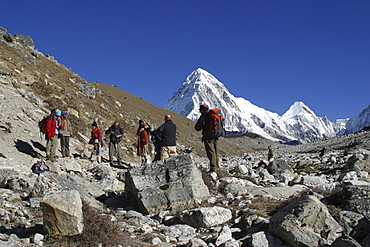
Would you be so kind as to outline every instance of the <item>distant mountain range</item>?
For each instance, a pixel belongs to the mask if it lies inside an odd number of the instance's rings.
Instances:
[[[360,130],[366,126],[370,126],[370,105],[354,118],[348,119],[339,119],[333,122],[326,117],[319,117],[306,105],[302,102],[295,102],[286,113],[281,116],[275,113],[266,110],[253,104],[249,101],[243,98],[233,96],[224,85],[211,74],[203,69],[199,68],[189,75],[181,86],[165,104],[164,108],[170,110],[187,117],[195,121],[199,118],[199,104],[207,104],[212,108],[220,108],[225,116],[225,128],[229,133],[238,132],[253,132],[271,140],[278,141],[285,143],[305,143],[338,135],[348,133],[352,133]]]

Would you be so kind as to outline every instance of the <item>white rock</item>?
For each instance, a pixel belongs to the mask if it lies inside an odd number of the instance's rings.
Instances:
[[[357,173],[354,171],[350,171],[352,172],[345,173],[340,175],[338,179],[339,181],[352,180],[358,180]]]
[[[226,224],[222,229],[217,238],[215,243],[216,245],[217,246],[218,246],[228,241],[233,239],[232,236],[232,234],[230,229]]]
[[[205,207],[188,210],[185,211],[180,214],[180,220],[184,223],[194,227],[210,227],[220,225],[228,221],[232,218],[232,214],[230,210],[222,207],[214,206],[216,207]]]
[[[39,245],[40,246],[44,245],[43,244],[44,235],[37,233],[34,235],[34,240],[33,240],[35,244]]]
[[[241,174],[247,174],[248,172],[248,168],[244,165],[238,165],[235,167],[235,171]]]

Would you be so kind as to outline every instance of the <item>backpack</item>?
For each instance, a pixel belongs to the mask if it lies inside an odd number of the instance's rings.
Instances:
[[[209,110],[208,117],[209,115],[210,124],[209,128],[210,134],[211,137],[216,139],[220,137],[224,136],[225,131],[224,130],[224,119],[220,109],[211,109],[213,110]]]
[[[39,121],[38,125],[41,133],[46,134],[46,125],[47,117],[44,117],[43,119]]]

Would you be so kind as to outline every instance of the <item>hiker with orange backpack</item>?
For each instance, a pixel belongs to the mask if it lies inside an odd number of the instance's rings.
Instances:
[[[220,110],[218,109],[209,110],[209,106],[203,103],[200,107],[201,116],[196,123],[195,128],[196,131],[202,131],[202,140],[204,143],[207,156],[210,162],[210,168],[209,172],[215,172],[219,167],[218,157],[217,150],[217,142],[219,138],[224,135],[223,122],[224,121]]]

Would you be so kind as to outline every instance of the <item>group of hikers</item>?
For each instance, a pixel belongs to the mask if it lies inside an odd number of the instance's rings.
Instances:
[[[165,122],[158,128],[153,130],[151,126],[142,120],[139,121],[139,125],[136,133],[137,137],[137,154],[141,159],[141,164],[146,164],[151,162],[149,151],[149,146],[150,140],[152,141],[155,155],[153,161],[162,160],[166,159],[177,154],[176,147],[176,135],[177,127],[173,122],[170,114],[166,114],[164,118]],[[58,143],[58,139],[60,139],[61,153],[63,157],[70,157],[70,152],[69,143],[72,136],[72,126],[69,117],[69,111],[62,111],[58,109],[54,109],[42,122],[41,127],[41,131],[45,133],[46,141],[46,158],[51,161],[57,161],[58,156],[56,155]],[[217,124],[213,122],[208,105],[202,104],[199,110],[201,115],[195,125],[195,131],[202,131],[202,138],[207,156],[210,162],[210,168],[209,172],[213,172],[219,167],[217,149],[217,143],[220,135],[215,135],[212,130]],[[121,153],[120,142],[125,133],[117,120],[104,133],[109,135],[109,163],[113,165],[114,155],[117,159],[118,165],[121,165]],[[91,126],[91,136],[89,144],[93,149],[90,158],[96,154],[98,164],[102,162],[101,151],[103,143],[103,133],[95,120]],[[217,127],[223,130],[223,125]]]

